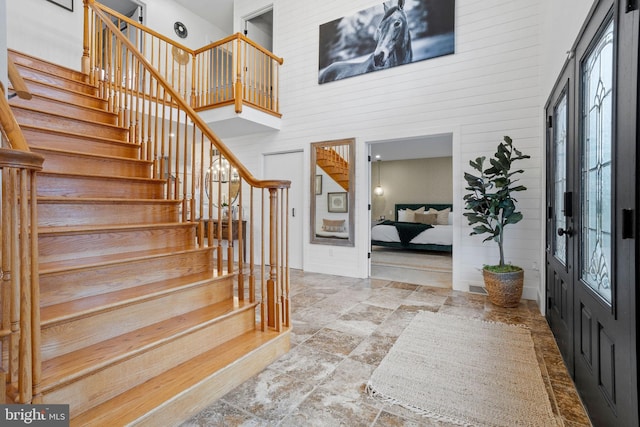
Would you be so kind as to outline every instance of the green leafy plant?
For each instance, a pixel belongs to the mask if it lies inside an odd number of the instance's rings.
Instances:
[[[464,177],[467,183],[465,189],[470,192],[464,196],[465,204],[465,209],[469,211],[463,214],[474,229],[469,235],[476,235],[489,234],[482,242],[493,240],[497,243],[499,248],[500,260],[498,266],[489,266],[492,271],[513,271],[513,267],[504,263],[504,230],[507,225],[517,223],[523,219],[522,213],[516,210],[516,200],[511,193],[527,190],[525,186],[515,184],[519,181],[516,177],[524,172],[522,169],[512,170],[513,162],[531,157],[523,154],[513,146],[513,140],[508,136],[504,136],[504,141],[499,143],[497,150],[493,157],[489,159],[490,166],[485,167],[486,156],[479,157],[469,162],[470,166],[480,174],[476,175],[465,172]]]

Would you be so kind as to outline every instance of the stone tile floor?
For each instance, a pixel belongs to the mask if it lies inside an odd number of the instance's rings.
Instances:
[[[541,369],[554,411],[568,427],[586,426],[590,423],[559,353],[551,332],[534,302],[522,301],[519,307],[512,309],[499,308],[488,302],[484,296],[431,287],[378,279],[357,279],[291,270],[292,322],[291,351],[270,365],[262,372],[238,387],[184,423],[181,427],[204,426],[322,426],[449,426],[449,424],[426,419],[402,408],[377,401],[363,393],[365,383],[417,311],[424,310],[500,322],[529,325]]]

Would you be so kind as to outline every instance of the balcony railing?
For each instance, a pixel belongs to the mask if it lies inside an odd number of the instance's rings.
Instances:
[[[279,73],[283,60],[239,33],[195,50],[188,48],[97,2],[89,0],[93,9],[102,11],[120,32],[160,74],[192,107],[198,111],[230,105],[234,105],[238,114],[245,104],[280,118],[279,99]],[[107,67],[106,60],[117,49],[113,39],[96,32],[91,47],[85,39],[83,62],[83,72],[92,75],[94,83],[119,76],[122,80],[121,84],[132,85],[133,76],[139,74],[127,57],[118,58]],[[96,16],[86,9],[85,32],[90,28],[96,29]],[[94,49],[99,45],[103,56],[90,55],[89,49]]]

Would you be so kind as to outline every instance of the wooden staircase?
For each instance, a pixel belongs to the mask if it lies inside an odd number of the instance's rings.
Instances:
[[[349,189],[349,165],[344,156],[337,152],[332,148],[318,148],[316,151],[316,164],[320,167],[336,182],[347,192]]]
[[[35,387],[34,402],[70,404],[71,425],[121,426],[126,425],[175,426],[264,368],[289,349],[288,331],[278,333],[256,327],[258,302],[250,302],[234,296],[236,275],[217,271],[214,247],[197,245],[198,222],[181,221],[182,199],[166,199],[166,180],[152,178],[152,163],[141,159],[140,145],[129,143],[129,130],[117,125],[117,119],[84,74],[13,51],[9,51],[34,98],[30,100],[13,99],[9,102],[32,151],[46,158],[37,182],[41,342],[42,377]]]

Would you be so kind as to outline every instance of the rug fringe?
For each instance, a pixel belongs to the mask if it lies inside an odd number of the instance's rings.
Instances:
[[[368,396],[389,404],[400,406],[426,418],[429,418],[433,420],[457,425],[467,427],[473,427],[474,425],[465,421],[442,415],[428,410],[422,409],[390,397],[383,394],[377,391],[370,381],[367,381],[364,391]]]

